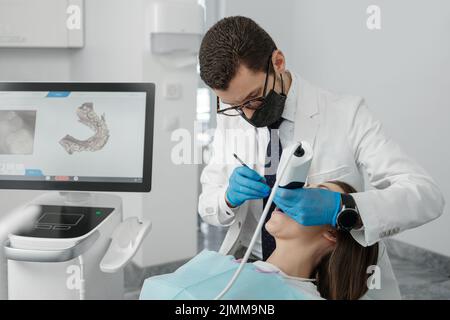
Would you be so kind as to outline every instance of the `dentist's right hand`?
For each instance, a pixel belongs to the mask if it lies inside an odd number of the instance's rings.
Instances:
[[[270,195],[271,188],[265,183],[265,179],[255,171],[246,166],[241,166],[236,168],[235,168],[229,180],[229,185],[225,197],[226,201],[230,207],[237,207],[244,203],[245,201],[253,199],[262,199]]]

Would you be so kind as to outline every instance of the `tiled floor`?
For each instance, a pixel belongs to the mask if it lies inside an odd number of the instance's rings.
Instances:
[[[401,293],[403,299],[450,299],[450,262],[444,259],[437,260],[434,254],[406,246],[396,241],[391,241],[388,246],[388,250],[393,268],[399,283]],[[149,268],[144,270],[131,266],[127,267],[126,272],[126,282],[128,289],[127,299],[134,299],[138,297],[139,291],[137,288],[141,288],[143,279],[153,275],[162,274],[172,272],[185,263],[185,260],[173,263]],[[205,248],[211,250],[218,250],[227,230],[202,224],[199,230],[198,252]],[[433,268],[433,264],[437,266]]]
[[[409,259],[401,258],[391,253],[391,263],[399,284],[401,294],[403,299],[441,299],[450,300],[450,273],[428,266],[423,263]]]

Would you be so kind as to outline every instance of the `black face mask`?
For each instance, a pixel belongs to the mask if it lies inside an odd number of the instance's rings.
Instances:
[[[280,120],[283,112],[287,96],[284,92],[284,88],[283,79],[281,75],[282,94],[277,93],[274,89],[276,80],[274,80],[273,88],[271,90],[267,95],[264,100],[263,105],[256,110],[254,112],[250,119],[245,116],[245,114],[242,114],[243,118],[252,125],[257,128],[264,127],[268,127]]]

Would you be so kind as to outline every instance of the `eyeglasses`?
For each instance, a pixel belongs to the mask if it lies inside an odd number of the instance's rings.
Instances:
[[[266,98],[267,90],[267,85],[270,68],[271,56],[270,56],[267,67],[266,71],[266,75],[263,92],[263,95],[257,98],[251,99],[239,105],[228,107],[224,107],[222,102],[221,102],[219,97],[217,97],[217,114],[229,116],[237,116],[244,115],[243,109],[246,108],[252,110],[256,110],[264,106]],[[275,86],[276,77],[274,78],[273,89]]]

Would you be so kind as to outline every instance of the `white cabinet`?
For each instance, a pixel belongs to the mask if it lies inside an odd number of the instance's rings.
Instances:
[[[84,0],[0,0],[0,47],[7,48],[78,48],[83,47],[84,43]]]

